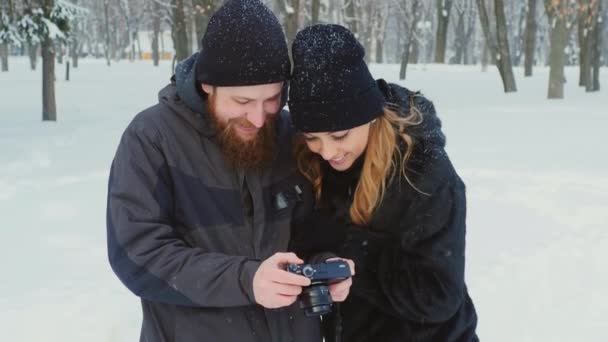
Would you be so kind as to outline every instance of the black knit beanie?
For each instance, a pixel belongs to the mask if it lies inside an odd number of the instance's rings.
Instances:
[[[196,65],[196,82],[219,86],[241,86],[273,83],[288,80],[290,71],[290,64],[285,35],[275,15],[260,0],[228,0],[211,18],[202,41],[202,49],[198,57]]]
[[[385,100],[374,79],[371,75],[364,60],[365,50],[350,31],[342,26],[324,24],[307,27],[298,33],[292,47],[294,66],[289,95],[289,107],[296,129],[305,132],[328,132],[345,130],[365,124],[382,115]]]

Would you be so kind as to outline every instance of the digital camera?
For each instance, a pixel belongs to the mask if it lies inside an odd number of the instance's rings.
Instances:
[[[299,305],[305,312],[306,316],[312,317],[326,314],[331,312],[332,300],[329,291],[328,285],[334,283],[344,280],[351,276],[350,269],[347,262],[340,260],[314,264],[289,264],[286,271],[307,277],[311,280],[311,284],[304,288],[299,298]]]

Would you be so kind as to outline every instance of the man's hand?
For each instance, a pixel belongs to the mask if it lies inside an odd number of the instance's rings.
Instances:
[[[331,297],[333,302],[343,302],[347,297],[349,293],[352,282],[352,278],[355,274],[355,266],[353,261],[349,259],[339,258],[331,258],[325,261],[343,260],[348,263],[349,267],[350,267],[351,277],[348,278],[337,283],[331,284],[329,285],[329,289]]]
[[[303,260],[299,259],[294,253],[275,253],[274,255],[263,261],[253,277],[253,290],[256,302],[266,308],[278,308],[288,306],[292,304],[296,301],[297,297],[302,291],[302,287],[310,285],[310,281],[307,277],[291,273],[285,270],[285,266],[291,263],[298,264],[302,264]]]

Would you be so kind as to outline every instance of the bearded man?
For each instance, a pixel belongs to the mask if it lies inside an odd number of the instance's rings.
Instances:
[[[138,114],[124,132],[111,167],[108,190],[107,223],[108,254],[112,269],[127,288],[141,298],[143,321],[140,340],[149,342],[188,341],[321,341],[319,319],[307,318],[294,302],[304,286],[310,283],[308,278],[284,271],[287,263],[303,263],[296,255],[287,252],[292,218],[309,213],[313,206],[310,186],[297,172],[291,153],[292,130],[289,114],[283,110],[290,65],[285,37],[277,18],[259,0],[229,0],[211,19],[202,42],[202,50],[178,65],[169,85],[159,92],[159,103]]]

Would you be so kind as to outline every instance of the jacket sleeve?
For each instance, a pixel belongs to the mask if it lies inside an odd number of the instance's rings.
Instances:
[[[214,253],[190,246],[181,236],[174,226],[172,185],[170,171],[165,160],[162,148],[162,138],[155,129],[146,122],[146,126],[136,118],[123,135],[110,171],[107,204],[107,237],[109,261],[113,270],[126,287],[141,298],[151,301],[177,305],[209,307],[223,307],[249,305],[255,303],[251,281],[261,261],[245,257]]]
[[[413,203],[402,215],[396,227],[400,232],[400,240],[391,244],[380,255],[375,279],[363,279],[359,282],[353,281],[353,292],[365,293],[370,302],[389,314],[417,323],[435,323],[447,321],[458,311],[464,299],[465,227],[466,204],[464,185],[454,172],[451,177],[440,181],[429,195],[420,194],[411,189],[404,195],[410,198],[414,198]],[[437,180],[434,174],[424,176]]]

